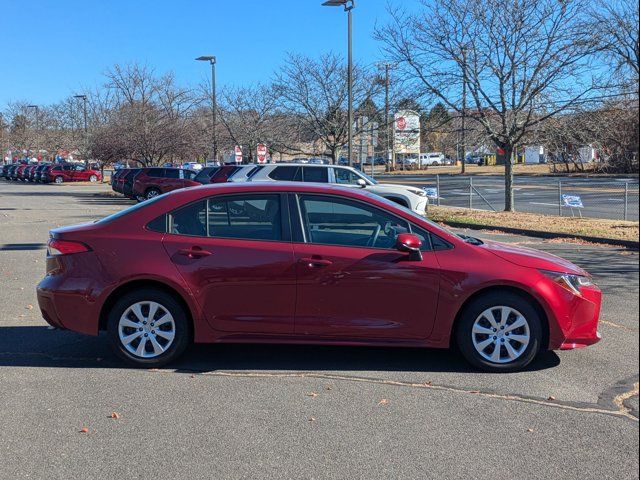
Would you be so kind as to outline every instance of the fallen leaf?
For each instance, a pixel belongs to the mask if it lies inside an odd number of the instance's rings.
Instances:
[[[110,416],[110,418],[115,419],[120,419],[120,414],[116,412],[112,412]]]
[[[426,382],[423,384],[426,386],[432,386],[432,382],[430,381]]]
[[[83,427],[79,432],[80,433],[89,433],[89,429],[87,427]]]
[[[310,417],[308,421],[310,422],[314,422],[316,421],[315,417]]]
[[[385,406],[389,404],[389,400],[386,399],[382,399],[378,404],[380,406]]]
[[[311,392],[306,395],[313,398],[314,398],[318,396],[318,393],[316,392]]]
[[[468,393],[476,394],[478,394],[481,392],[478,390],[473,390]]]
[[[533,433],[534,431],[534,430],[530,428],[526,430],[528,431],[526,432]]]
[[[190,378],[194,379],[192,378],[195,378],[195,374],[191,374],[190,377]]]
[[[332,386],[331,385],[327,385],[325,388],[325,390],[329,391],[332,390]]]
[[[550,401],[555,401],[556,399],[557,398],[553,396],[549,396],[548,399]]]
[[[27,305],[26,309],[31,310],[34,308],[33,305]]]

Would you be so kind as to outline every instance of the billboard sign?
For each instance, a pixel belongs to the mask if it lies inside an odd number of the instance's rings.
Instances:
[[[394,152],[400,154],[420,154],[420,118],[417,112],[410,110],[403,110],[398,112],[394,116]]]

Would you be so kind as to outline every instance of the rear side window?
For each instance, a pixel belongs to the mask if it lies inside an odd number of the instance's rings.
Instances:
[[[172,234],[204,237],[272,241],[282,241],[282,221],[280,199],[279,194],[252,194],[244,196],[215,197],[193,203],[172,212],[169,216],[169,229]],[[156,219],[147,228],[151,229],[162,228],[161,220]]]
[[[328,169],[319,167],[303,167],[303,176],[304,182],[328,183]]]
[[[208,236],[215,238],[228,238],[256,240],[282,241],[282,230],[280,196],[276,194],[256,194],[241,197],[209,198],[208,217]]]
[[[152,177],[164,177],[164,170],[160,168],[150,168],[146,173],[147,176]]]
[[[300,170],[301,170],[299,166],[279,166],[274,169],[269,175],[270,179],[281,181],[301,181],[300,174]]]
[[[219,166],[214,168],[205,168],[200,171],[194,178],[194,180],[204,184],[204,183],[208,183],[215,173],[219,170]]]
[[[168,178],[177,179],[180,177],[180,173],[179,170],[175,169],[165,169],[164,172],[164,178]]]

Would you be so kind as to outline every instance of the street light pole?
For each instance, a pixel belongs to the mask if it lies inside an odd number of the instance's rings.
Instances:
[[[36,160],[38,157],[40,148],[39,147],[39,140],[38,136],[39,128],[39,106],[37,105],[28,105],[27,108],[31,108],[35,109],[36,131]]]
[[[211,66],[211,86],[212,90],[211,94],[212,98],[212,120],[213,128],[212,138],[213,146],[212,144],[213,160],[217,162],[217,131],[216,127],[217,123],[217,100],[216,77],[216,56],[202,56],[195,59],[198,61],[208,61]]]
[[[84,146],[85,166],[88,166],[88,135],[87,112],[87,95],[74,95],[74,98],[81,99],[83,100],[83,108],[84,130]]]
[[[326,6],[343,6],[348,15],[348,72],[347,76],[348,88],[348,158],[349,166],[353,166],[353,89],[353,66],[352,43],[352,11],[355,7],[355,0],[328,0],[321,5]]]

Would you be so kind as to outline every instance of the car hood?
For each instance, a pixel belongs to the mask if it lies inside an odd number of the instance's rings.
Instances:
[[[403,190],[405,191],[422,190],[418,187],[405,185],[392,183],[393,184],[377,183],[379,184],[368,186],[367,188],[372,190],[389,191],[396,191]]]
[[[542,251],[524,247],[497,242],[487,241],[480,247],[509,262],[520,266],[544,270],[547,270],[584,276],[589,276],[586,271],[569,261],[555,255]]]

